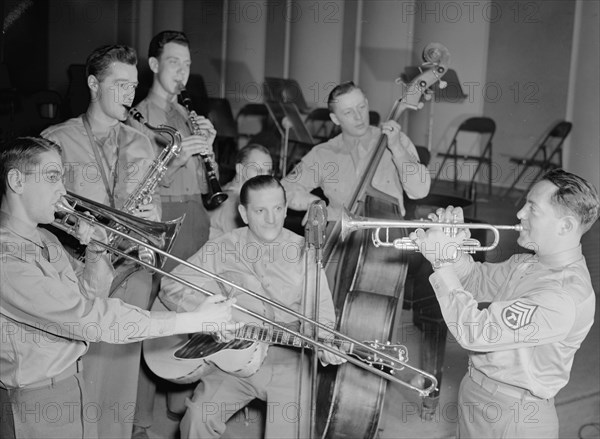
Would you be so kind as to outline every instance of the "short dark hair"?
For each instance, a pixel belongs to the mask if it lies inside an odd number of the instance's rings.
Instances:
[[[339,96],[344,95],[356,89],[362,90],[352,81],[349,81],[338,84],[336,87],[335,86],[329,94],[327,104],[330,112],[334,112],[334,104],[337,103]]]
[[[254,151],[259,151],[270,156],[271,155],[269,149],[265,146],[261,144],[255,143],[250,143],[239,150],[236,155],[235,159],[235,163],[246,164],[249,156]]]
[[[596,188],[584,179],[576,175],[561,169],[555,169],[546,173],[541,179],[548,181],[558,188],[551,197],[551,203],[559,208],[573,214],[580,222],[583,233],[589,230],[598,218],[600,206],[600,200]]]
[[[243,206],[247,207],[249,200],[249,190],[255,190],[255,191],[267,188],[281,188],[284,198],[284,200],[287,204],[287,199],[285,190],[279,181],[275,177],[268,175],[261,175],[248,179],[242,186],[240,193],[240,202]]]
[[[134,48],[124,45],[104,45],[94,50],[88,57],[86,61],[86,78],[90,75],[95,76],[101,82],[108,74],[111,63],[115,62],[119,62],[130,65],[137,66],[137,55]]]
[[[184,46],[189,48],[189,41],[185,33],[180,31],[166,30],[155,35],[152,39],[149,46],[148,54],[148,58],[154,57],[159,58],[163,51],[164,46],[168,43],[173,42]]]
[[[1,197],[7,193],[8,185],[8,174],[11,169],[17,169],[24,173],[29,169],[40,163],[39,156],[43,153],[50,151],[54,151],[61,155],[62,153],[61,147],[53,141],[39,137],[20,137],[5,142],[0,149],[0,175],[1,179],[0,183]]]

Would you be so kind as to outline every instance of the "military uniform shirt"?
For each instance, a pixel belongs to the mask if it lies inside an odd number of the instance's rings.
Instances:
[[[469,355],[472,366],[494,380],[528,390],[535,396],[545,399],[552,398],[567,384],[575,353],[592,326],[595,309],[595,296],[586,262],[580,247],[547,257],[539,257],[527,254],[516,255],[502,263],[475,263],[470,256],[461,255],[459,262],[436,271],[430,278],[448,328],[461,345],[471,351]],[[491,302],[487,309],[478,310],[478,302]]]

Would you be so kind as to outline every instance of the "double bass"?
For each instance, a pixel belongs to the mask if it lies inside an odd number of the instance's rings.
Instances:
[[[337,329],[346,335],[360,339],[390,340],[397,307],[401,307],[407,268],[407,256],[394,249],[376,249],[372,246],[369,233],[363,230],[354,233],[349,240],[341,241],[341,221],[337,221],[329,232],[323,250],[323,260],[327,276],[332,289],[336,309],[341,310]],[[317,410],[314,431],[318,438],[373,438],[377,434],[387,386],[386,380],[347,363],[337,367],[330,367],[320,371],[317,398],[317,408],[327,407],[327,411]],[[358,183],[347,208],[353,214],[369,217],[400,219],[401,214],[397,199],[373,187],[372,181],[387,145],[387,137],[382,134]],[[388,119],[398,121],[405,109],[416,110],[422,107],[422,99],[447,71],[450,52],[440,43],[430,43],[423,51],[424,64],[419,75],[408,84],[401,98],[395,103]]]

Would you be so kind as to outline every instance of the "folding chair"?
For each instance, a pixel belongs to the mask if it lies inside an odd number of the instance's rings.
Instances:
[[[487,164],[489,168],[488,183],[488,191],[491,196],[492,188],[492,174],[491,170],[492,162],[492,139],[494,135],[496,127],[494,120],[488,117],[472,117],[465,120],[457,129],[446,153],[438,153],[438,156],[444,157],[440,167],[435,176],[434,183],[437,181],[448,158],[451,158],[454,162],[455,169],[454,176],[454,191],[457,187],[457,163],[458,159],[475,161],[479,162],[472,176],[467,190],[467,194],[471,194],[474,188],[474,181],[483,163]],[[485,145],[480,155],[459,155],[457,151],[458,138],[465,132],[475,133],[481,135],[481,142]],[[483,143],[486,136],[488,140]]]
[[[562,145],[572,129],[572,122],[562,121],[556,123],[536,148],[532,156],[528,158],[510,157],[509,161],[518,165],[522,165],[522,168],[514,180],[512,184],[504,194],[504,198],[508,196],[530,167],[538,167],[537,173],[530,180],[528,177],[529,184],[527,189],[515,203],[517,205],[542,173],[549,170],[562,167]]]

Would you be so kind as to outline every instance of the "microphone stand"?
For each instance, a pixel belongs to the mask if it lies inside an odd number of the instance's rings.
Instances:
[[[280,168],[281,178],[286,177],[288,152],[289,139],[289,135],[290,129],[292,125],[291,121],[285,116],[282,120],[282,125],[284,128],[284,137],[282,147],[280,151]]]
[[[313,319],[318,322],[320,299],[320,291],[322,266],[322,249],[324,245],[326,236],[327,212],[324,200],[319,200],[311,203],[308,213],[308,218],[305,227],[305,253],[306,257],[305,282],[305,286],[308,290],[308,281],[309,277],[308,268],[308,252],[312,245],[315,249],[315,290],[313,306]],[[318,351],[315,350],[312,357],[311,378],[311,396],[310,419],[310,437],[315,437],[315,425],[317,382],[318,358]],[[318,330],[314,329],[312,334],[315,341],[318,341]]]

